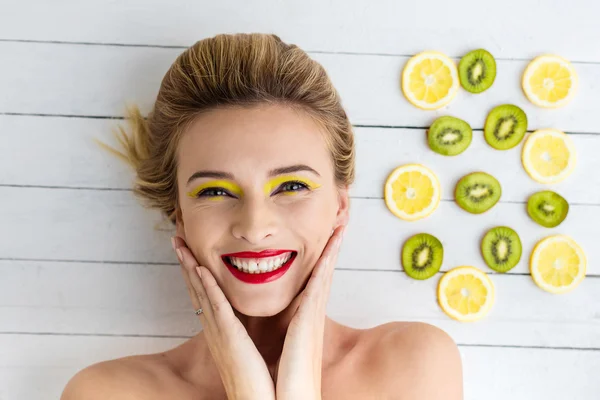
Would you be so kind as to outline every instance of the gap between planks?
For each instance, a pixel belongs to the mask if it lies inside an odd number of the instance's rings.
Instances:
[[[131,47],[177,49],[185,50],[190,46],[167,45],[132,43],[95,42],[75,41],[43,40],[25,39],[0,39],[0,42],[11,43],[28,43],[47,44],[70,45],[93,46],[120,47]],[[334,51],[312,50],[303,48],[304,51],[310,54],[336,54],[345,55],[368,56],[399,57],[411,57],[415,54],[384,53],[366,52]],[[506,61],[529,61],[532,59],[526,58],[503,58],[495,57],[495,60]],[[569,60],[574,64],[600,64],[600,62],[576,60]],[[449,55],[450,58],[457,59],[462,58],[462,55]]]

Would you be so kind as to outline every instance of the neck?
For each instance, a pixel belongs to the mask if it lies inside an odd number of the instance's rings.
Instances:
[[[265,317],[260,317],[248,316],[240,313],[234,309],[234,312],[245,327],[249,335],[271,371],[275,369],[282,352],[288,327],[294,315],[300,304],[302,296],[298,295],[286,308],[276,315]],[[325,316],[325,331],[323,343],[323,363],[325,364],[327,350],[327,337],[333,334],[332,329],[339,324]]]
[[[300,304],[301,296],[296,296],[289,306],[276,315],[265,317],[248,316],[240,313],[234,309],[234,313],[241,321],[255,345],[269,367],[274,367],[278,361],[282,351],[288,327],[292,318]]]

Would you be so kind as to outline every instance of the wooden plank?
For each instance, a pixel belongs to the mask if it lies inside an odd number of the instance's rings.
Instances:
[[[509,0],[483,8],[478,0],[463,0],[458,3],[434,1],[408,2],[381,0],[368,2],[335,0],[324,2],[316,0],[273,2],[242,2],[230,0],[208,3],[191,3],[184,0],[177,0],[166,3],[159,0],[118,2],[88,1],[82,3],[75,0],[47,2],[41,0],[17,1],[0,14],[0,37],[6,39],[44,40],[187,46],[199,39],[220,33],[239,32],[275,32],[285,40],[314,51],[411,54],[430,48],[458,56],[471,49],[485,47],[499,58],[530,58],[542,52],[558,53],[573,59],[585,61],[600,61],[600,50],[596,44],[600,36],[595,18],[600,11],[596,2],[589,0],[573,0],[567,8],[559,0],[551,0],[543,3]]]
[[[3,89],[3,95],[0,99],[0,113],[29,113],[101,116],[122,116],[126,102],[137,102],[145,113],[149,110],[154,100],[164,73],[182,50],[166,48],[89,46],[79,45],[0,42],[0,51],[6,59],[15,61],[0,65],[0,85]],[[483,94],[475,95],[460,90],[454,101],[446,108],[436,111],[419,110],[406,101],[400,90],[399,77],[408,57],[396,56],[334,54],[315,53],[311,55],[326,68],[342,97],[352,123],[362,125],[429,126],[436,116],[448,114],[463,118],[475,128],[481,128],[490,109],[499,104],[510,102],[522,107],[528,116],[530,129],[552,127],[571,132],[600,132],[596,116],[597,92],[595,88],[600,86],[600,64],[578,63],[575,67],[582,81],[577,96],[570,104],[560,109],[540,109],[527,101],[520,86],[520,80],[527,61],[507,60],[498,62],[498,75],[494,86]]]
[[[201,326],[193,314],[193,309],[178,267],[165,265],[92,264],[69,262],[0,261],[0,274],[3,278],[0,293],[0,332],[76,333],[87,334],[188,336],[200,330]],[[359,328],[365,328],[395,320],[411,320],[428,322],[446,330],[460,343],[472,345],[497,345],[600,348],[600,303],[594,300],[600,289],[600,278],[589,277],[574,291],[564,296],[552,295],[539,290],[528,275],[491,275],[497,291],[496,303],[487,319],[471,324],[459,323],[448,318],[437,305],[436,288],[440,275],[425,281],[415,281],[399,271],[339,270],[335,272],[328,308],[328,315],[342,323]],[[394,262],[388,262],[388,267],[394,267]],[[338,263],[339,268],[344,268],[346,264]]]
[[[142,208],[130,192],[12,187],[0,187],[0,197],[3,201],[0,216],[0,258],[158,263],[172,263],[176,261],[170,245],[170,236],[175,233],[168,222],[163,222],[157,212]],[[373,269],[396,270],[400,268],[399,255],[403,242],[415,233],[428,232],[442,240],[445,249],[444,270],[460,265],[469,264],[484,267],[479,248],[480,240],[487,230],[497,225],[509,225],[519,233],[523,246],[522,260],[511,272],[524,273],[528,272],[528,257],[536,242],[549,235],[561,233],[571,235],[582,247],[589,257],[588,274],[600,275],[600,265],[593,261],[600,258],[597,241],[600,236],[600,206],[572,206],[568,217],[559,227],[550,229],[539,226],[527,216],[524,204],[504,203],[498,204],[488,212],[480,215],[469,214],[452,202],[444,201],[431,216],[419,221],[407,222],[396,218],[387,208],[381,199],[355,199],[351,201],[351,217],[340,257],[340,267],[350,269]]]
[[[600,392],[600,384],[596,378],[600,372],[600,358],[595,351],[572,351],[549,349],[515,348],[485,348],[461,347],[464,373],[465,400],[504,400],[508,398],[515,400],[526,400],[542,398],[546,400],[558,400],[569,399],[594,400]],[[152,353],[166,350],[182,343],[185,339],[110,337],[48,336],[26,335],[0,335],[0,399],[57,399],[68,381],[77,371],[96,362],[131,355]]]
[[[520,160],[522,146],[506,151],[496,151],[486,143],[481,132],[475,132],[471,147],[459,157],[444,157],[430,150],[425,139],[425,130],[372,128],[356,128],[357,178],[350,195],[357,197],[382,198],[384,183],[389,173],[397,166],[407,163],[421,163],[432,169],[438,176],[442,185],[444,199],[452,201],[455,184],[463,175],[476,169],[485,171],[495,176],[503,186],[502,202],[524,202],[533,191],[549,189],[560,192],[572,204],[600,204],[600,190],[592,190],[600,186],[600,158],[595,156],[600,153],[600,135],[570,135],[576,146],[578,163],[574,173],[567,179],[559,184],[549,186],[536,183],[525,173]],[[131,189],[134,174],[127,165],[98,147],[92,139],[97,138],[115,145],[116,141],[109,134],[120,121],[79,118],[12,116],[0,116],[0,139],[5,145],[0,148],[0,184],[118,189]]]

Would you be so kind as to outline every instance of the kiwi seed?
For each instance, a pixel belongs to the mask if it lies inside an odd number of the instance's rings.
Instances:
[[[486,264],[495,271],[504,273],[510,270],[516,266],[520,260],[522,253],[522,246],[521,241],[517,233],[511,228],[504,226],[499,226],[489,230],[484,237],[481,243],[481,251]]]
[[[461,58],[458,68],[460,82],[464,89],[472,93],[480,93],[491,87],[494,82],[496,75],[496,63],[494,57],[487,51],[483,49],[478,49],[470,52]]]
[[[443,259],[443,247],[441,242],[435,237],[426,233],[420,233],[409,238],[405,243],[402,250],[402,265],[407,275],[415,279],[422,280],[428,279],[437,273],[441,267]]]
[[[529,215],[535,222],[544,227],[552,228],[561,224],[567,216],[569,209],[569,203],[560,195],[552,191],[540,191],[530,196],[527,203],[527,210]]]
[[[469,124],[461,119],[449,116],[443,116],[436,119],[430,127],[428,131],[428,142],[431,149],[440,154],[447,156],[452,156],[460,154],[468,148],[472,140],[472,130]]]
[[[467,175],[460,179],[455,188],[455,200],[460,207],[469,212],[475,214],[483,213],[493,207],[499,200],[501,196],[501,185],[494,177],[484,172],[476,172]]]
[[[490,111],[486,119],[484,130],[484,136],[488,144],[494,148],[500,150],[508,150],[518,145],[524,137],[527,130],[527,117],[522,109],[514,105],[509,104],[505,104],[496,107]]]

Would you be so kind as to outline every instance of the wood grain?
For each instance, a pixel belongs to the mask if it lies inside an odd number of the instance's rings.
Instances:
[[[125,103],[138,103],[144,112],[149,111],[155,98],[161,81],[169,66],[183,50],[167,48],[97,46],[57,44],[0,42],[0,53],[12,62],[3,64],[0,70],[0,85],[3,89],[3,95],[0,99],[0,112],[104,116],[123,116]],[[362,125],[410,126],[427,127],[437,116],[449,114],[464,119],[474,128],[482,128],[488,112],[497,105],[507,103],[516,104],[527,113],[530,130],[550,127],[571,132],[599,133],[596,114],[598,97],[596,88],[600,86],[600,64],[583,63],[574,65],[581,82],[577,95],[571,103],[560,109],[539,109],[526,99],[520,85],[521,75],[528,61],[514,60],[498,60],[497,77],[493,87],[481,94],[476,95],[460,90],[452,103],[447,107],[431,112],[416,109],[405,99],[400,90],[400,74],[409,57],[393,56],[310,53],[312,57],[326,68],[342,98],[352,123]]]
[[[546,400],[581,399],[592,400],[600,390],[600,384],[596,378],[600,373],[600,358],[597,351],[518,348],[472,347],[461,347],[465,384],[465,400],[505,400],[510,392],[510,400],[528,400],[542,398]],[[0,335],[0,399],[57,399],[70,378],[83,367],[109,358],[116,358],[130,355],[160,352],[182,343],[186,339],[160,338],[63,336],[50,335]]]

